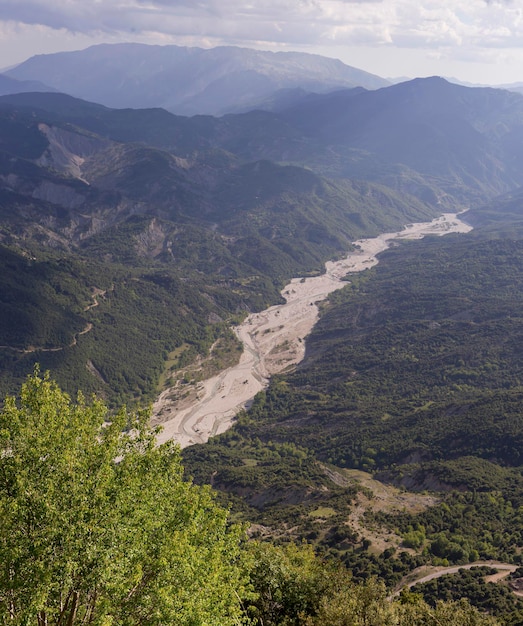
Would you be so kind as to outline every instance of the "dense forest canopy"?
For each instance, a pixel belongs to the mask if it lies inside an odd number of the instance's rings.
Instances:
[[[246,542],[243,528],[229,523],[227,511],[216,504],[209,489],[183,482],[179,451],[173,444],[155,445],[155,432],[147,427],[147,413],[131,414],[122,409],[108,420],[108,409],[98,401],[87,403],[81,395],[74,403],[51,379],[36,372],[24,383],[18,399],[8,396],[0,416],[0,621],[7,626],[86,624],[201,626],[252,625],[319,625],[448,624],[465,623],[481,625],[497,623],[465,603],[436,605],[434,610],[417,597],[410,601],[388,602],[383,585],[375,581],[356,585],[344,568],[318,559],[309,546],[278,546]]]
[[[243,517],[263,526],[262,536],[280,537],[282,532],[317,545],[323,552],[341,559],[356,577],[365,579],[374,572],[392,587],[409,571],[423,564],[443,565],[494,559],[521,564],[523,488],[521,450],[521,351],[522,240],[502,238],[479,232],[403,243],[382,254],[378,266],[351,278],[346,288],[331,295],[319,322],[308,339],[306,359],[294,372],[276,377],[232,430],[202,446],[184,449],[186,471],[199,482],[211,482]],[[377,485],[369,482],[371,493],[363,491],[359,476],[371,474],[383,482],[413,491],[441,493],[422,510],[411,510],[412,497],[394,511],[376,502]],[[506,587],[508,604],[499,596],[492,604],[507,623],[518,624],[522,610]],[[355,527],[353,511],[364,503],[369,510]],[[385,532],[396,538],[385,550],[378,537]],[[479,596],[461,590],[476,603]]]
[[[296,99],[278,112],[252,111],[241,115],[178,117],[161,110],[114,110],[58,94],[21,94],[0,99],[0,392],[15,394],[25,379],[19,400],[6,399],[0,418],[0,600],[5,624],[226,624],[289,625],[522,623],[521,605],[504,582],[495,593],[464,576],[453,596],[445,583],[387,600],[418,567],[442,567],[497,560],[520,566],[523,548],[521,431],[522,369],[521,350],[522,238],[521,215],[523,97],[500,90],[469,89],[432,77],[373,91],[353,90]],[[291,277],[317,275],[326,261],[344,254],[355,240],[463,209],[475,230],[470,234],[400,244],[383,254],[377,267],[354,276],[322,308],[320,322],[307,341],[306,358],[296,369],[276,376],[229,432],[181,453],[172,445],[155,447],[147,413],[133,408],[149,404],[186,366],[199,367],[213,350],[221,355],[207,368],[217,370],[240,357],[229,326],[281,300],[280,290]]]

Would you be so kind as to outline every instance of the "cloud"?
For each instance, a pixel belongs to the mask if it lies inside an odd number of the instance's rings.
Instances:
[[[523,38],[523,13],[516,2],[509,0],[285,0],[149,0],[62,0],[2,0],[0,4],[0,20],[88,34],[94,33],[138,35],[151,32],[173,42],[181,38],[199,38],[208,42],[248,43],[311,46],[345,45],[350,46],[380,45],[443,51],[460,48],[481,51],[486,47],[503,48],[519,47]]]

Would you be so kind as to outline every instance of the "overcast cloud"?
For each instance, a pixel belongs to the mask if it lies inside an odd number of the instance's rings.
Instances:
[[[0,67],[20,61],[36,53],[78,48],[102,41],[139,41],[149,43],[210,46],[228,44],[270,49],[309,51],[340,58],[345,62],[381,75],[425,75],[440,67],[457,76],[478,82],[483,75],[485,82],[497,82],[523,80],[523,10],[521,2],[513,0],[280,0],[0,0]]]

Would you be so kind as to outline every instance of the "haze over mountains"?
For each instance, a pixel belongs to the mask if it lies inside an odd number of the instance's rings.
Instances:
[[[274,53],[234,47],[222,47],[207,49],[172,46],[150,46],[139,44],[103,44],[80,51],[35,56],[7,72],[6,76],[19,80],[39,80],[59,91],[81,98],[117,108],[130,107],[134,108],[161,107],[180,115],[209,114],[214,115],[276,105],[280,100],[287,101],[298,97],[307,92],[324,92],[336,89],[360,86],[371,89],[388,85],[386,80],[363,71],[346,65],[340,61],[320,56],[295,52]]]
[[[238,516],[260,524],[255,533],[307,541],[347,564],[356,578],[376,574],[391,587],[420,564],[498,559],[521,564],[523,485],[521,444],[523,243],[523,95],[499,89],[463,87],[434,76],[389,86],[341,64],[306,55],[273,55],[223,48],[212,51],[136,46],[99,46],[83,52],[36,57],[0,78],[0,90],[19,92],[0,96],[0,395],[13,391],[38,362],[69,392],[97,393],[111,406],[145,404],[167,388],[182,402],[197,392],[200,379],[234,364],[241,350],[229,326],[281,300],[280,289],[293,277],[322,273],[324,261],[346,253],[353,241],[461,209],[474,228],[471,234],[399,244],[383,255],[377,267],[357,275],[326,304],[319,324],[308,339],[305,360],[296,371],[278,375],[231,432],[183,452],[189,474],[222,490]],[[351,472],[375,472],[380,479],[412,490],[437,489],[438,495],[397,494],[393,509],[380,508],[391,492],[373,482],[381,497],[373,498],[353,480]],[[186,117],[164,109],[221,113],[263,104],[265,110]],[[506,601],[499,614],[515,613],[506,624],[522,624],[523,605]],[[39,80],[53,88],[83,95],[83,100],[28,81]],[[177,73],[163,55],[179,61]]]
[[[324,260],[345,250],[358,237],[396,229],[411,221],[423,221],[444,211],[473,207],[523,186],[523,97],[501,90],[464,88],[434,77],[369,91],[361,88],[311,95],[277,113],[255,111],[237,115],[180,117],[160,109],[116,110],[56,93],[23,93],[0,98],[1,145],[1,241],[17,254],[38,258],[41,254],[107,264],[91,268],[73,291],[63,286],[46,296],[47,308],[42,306],[15,329],[7,322],[0,343],[15,380],[37,359],[90,389],[107,394],[152,393],[167,352],[191,339],[204,352],[215,331],[202,335],[207,320],[225,320],[243,310],[259,309],[279,299],[278,290],[292,276],[320,270]],[[124,329],[118,348],[93,358],[94,345],[100,346],[99,332],[118,344],[116,332],[98,319],[105,307],[90,308],[92,288],[110,294],[107,288],[121,281],[122,291],[131,287],[118,268],[123,264],[137,273],[133,278],[143,285],[178,285],[174,293],[170,286],[161,297],[170,302],[176,292],[180,302],[173,310],[188,311],[184,299],[198,299],[190,325],[178,321],[176,338],[162,330],[155,340],[163,346],[160,350],[142,332],[143,352],[129,352],[128,323],[116,314],[116,327]],[[136,319],[150,318],[155,296],[147,290],[139,296],[142,307]],[[4,319],[17,318],[17,295],[11,295]],[[122,361],[130,370],[124,375],[118,370]],[[91,325],[93,330],[79,337],[78,333]],[[147,366],[143,362],[145,353],[152,359]]]
[[[52,92],[56,90],[38,81],[28,80],[30,81],[17,80],[9,77],[3,74],[0,74],[0,95],[5,95],[26,92]]]

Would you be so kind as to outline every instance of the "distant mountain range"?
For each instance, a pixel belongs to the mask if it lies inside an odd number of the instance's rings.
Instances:
[[[0,78],[0,90],[19,92],[0,97],[0,398],[15,391],[38,362],[70,395],[96,393],[113,407],[145,405],[167,388],[172,399],[187,403],[198,396],[201,380],[236,363],[242,350],[230,326],[282,300],[281,289],[292,278],[322,273],[325,261],[346,254],[354,241],[462,209],[472,233],[397,243],[381,256],[379,265],[352,277],[324,306],[299,368],[277,376],[230,431],[183,452],[188,475],[225,491],[236,519],[254,521],[253,536],[302,539],[343,562],[355,578],[381,577],[392,590],[402,576],[423,565],[500,560],[521,564],[523,485],[523,314],[523,95],[500,89],[465,87],[434,77],[387,85],[363,82],[364,76],[338,62],[302,55],[272,55],[224,48],[211,51],[104,45],[83,52],[34,58]],[[430,497],[385,490],[364,471],[409,490],[456,490]],[[523,611],[498,596],[509,623],[521,625]],[[180,116],[164,108],[218,113],[246,108],[242,114]],[[161,60],[166,53],[181,60],[174,67]],[[477,591],[478,605],[485,609],[483,591]],[[87,100],[51,90],[85,94]]]
[[[123,399],[139,392],[151,394],[168,352],[186,344],[205,352],[217,329],[214,323],[279,300],[279,289],[290,277],[320,270],[324,260],[345,250],[356,238],[396,229],[412,221],[423,221],[442,212],[477,207],[523,186],[523,96],[502,90],[461,87],[432,77],[372,90],[359,87],[323,94],[307,94],[277,112],[259,111],[222,116],[179,117],[161,109],[113,109],[58,93],[22,93],[0,97],[0,243],[10,251],[1,262],[5,281],[0,293],[9,294],[0,309],[0,368],[18,381],[36,359],[56,371],[60,381]],[[91,290],[105,292],[106,303],[92,307]],[[154,324],[139,337],[129,338],[128,331]],[[44,263],[45,269],[35,270],[31,258]],[[73,287],[68,277],[71,272],[78,277]],[[22,275],[28,280],[20,293]]]
[[[513,83],[500,86],[501,87],[508,90],[513,91],[517,93],[523,93],[523,83],[521,82],[515,82],[517,83]]]
[[[5,95],[29,92],[56,92],[57,90],[36,80],[18,80],[9,77],[3,74],[0,74],[0,95]]]
[[[298,98],[304,93],[329,91],[360,86],[371,90],[388,85],[388,81],[330,58],[297,52],[268,52],[235,47],[220,47],[208,49],[168,46],[151,46],[139,44],[102,44],[80,51],[35,56],[5,73],[7,77],[24,81],[41,81],[58,91],[116,108],[130,107],[135,108],[161,107],[180,115],[209,114],[216,115],[247,110],[262,106],[266,108]]]

